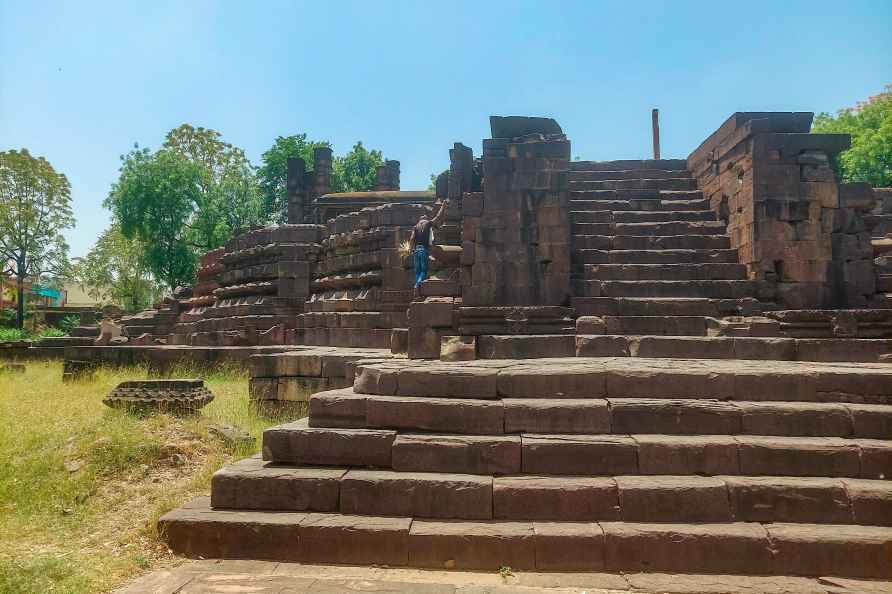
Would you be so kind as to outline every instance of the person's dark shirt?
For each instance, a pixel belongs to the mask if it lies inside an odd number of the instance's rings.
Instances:
[[[430,248],[432,229],[433,225],[431,221],[425,219],[419,221],[413,229],[413,236],[416,247],[420,246],[426,248]]]

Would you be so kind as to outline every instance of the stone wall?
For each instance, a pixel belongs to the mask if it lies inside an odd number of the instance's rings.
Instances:
[[[297,315],[301,312],[310,292],[311,267],[319,252],[323,227],[314,225],[283,225],[256,229],[237,236],[228,242],[220,259],[223,269],[219,274],[220,287],[213,291],[215,303],[204,311],[200,319],[194,322],[194,331],[189,335],[188,344],[199,346],[239,346],[263,344],[285,344],[287,331],[295,329]]]
[[[430,214],[430,207],[417,204],[389,204],[339,216],[329,222],[312,283],[312,294],[306,304],[306,313],[299,316],[295,344],[381,348],[390,348],[391,328],[406,328],[407,310],[412,298],[413,274],[404,255],[400,253],[400,245],[409,239],[412,228],[423,213]]]
[[[865,188],[858,185],[838,184],[833,158],[850,144],[849,135],[809,133],[813,113],[742,112],[733,115],[688,157],[688,165],[712,207],[727,224],[733,247],[739,251],[741,263],[747,265],[750,278],[760,282],[760,299],[789,308],[863,307],[871,303],[875,288],[870,252],[870,240],[862,216]]]
[[[463,254],[462,287],[463,306],[520,305],[566,305],[570,294],[570,231],[567,182],[571,145],[555,121],[547,118],[492,117],[491,121],[492,137],[483,142],[483,166],[484,180],[482,192],[464,193],[462,207],[463,226],[462,235]]]
[[[219,278],[224,269],[222,259],[226,249],[222,247],[203,254],[200,258],[196,284],[192,287],[192,297],[184,300],[181,305],[181,311],[174,327],[168,339],[168,344],[189,344],[190,336],[195,331],[195,323],[203,317],[206,310],[217,302],[213,292],[220,287]]]

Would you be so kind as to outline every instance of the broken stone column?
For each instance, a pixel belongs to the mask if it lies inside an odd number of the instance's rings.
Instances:
[[[391,160],[386,160],[384,164],[377,167],[376,174],[376,183],[374,189],[376,191],[398,191],[400,188],[400,165],[399,161]]]
[[[306,175],[305,164],[302,158],[296,157],[289,157],[287,161],[287,177],[286,181],[287,195],[287,224],[301,224],[306,222],[305,186],[304,184]]]
[[[331,188],[332,156],[332,149],[329,147],[317,147],[314,149],[313,190],[313,198],[330,193]]]

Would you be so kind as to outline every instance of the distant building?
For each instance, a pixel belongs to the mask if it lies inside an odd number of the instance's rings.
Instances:
[[[81,308],[98,306],[99,301],[88,294],[86,287],[76,282],[65,282],[60,290],[26,281],[24,287],[27,302],[36,306],[59,308]],[[0,276],[0,309],[12,309],[16,307],[18,299],[16,282],[14,278]]]
[[[64,307],[99,307],[100,301],[90,295],[87,287],[79,283],[73,282],[67,282],[62,286],[66,296]]]

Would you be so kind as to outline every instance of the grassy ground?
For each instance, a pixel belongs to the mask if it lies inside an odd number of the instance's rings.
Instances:
[[[106,408],[100,400],[120,381],[147,377],[145,368],[102,370],[92,379],[66,384],[61,382],[62,368],[59,362],[30,362],[24,374],[0,373],[0,594],[62,593],[75,594],[109,591],[140,572],[177,563],[158,537],[155,526],[158,516],[194,496],[208,493],[211,474],[226,462],[256,453],[263,429],[282,420],[259,414],[248,403],[247,376],[238,369],[221,370],[210,374],[178,370],[177,377],[202,377],[217,397],[195,418],[177,418],[169,415],[137,416]],[[208,433],[208,426],[219,422],[239,426],[258,438],[254,447],[229,446]]]

